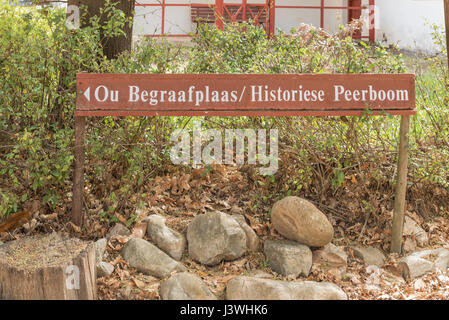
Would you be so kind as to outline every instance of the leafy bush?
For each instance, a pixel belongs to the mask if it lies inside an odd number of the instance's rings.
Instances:
[[[50,11],[46,14],[29,8],[17,8],[2,0],[0,7],[0,68],[2,76],[0,83],[0,138],[2,151],[0,157],[0,191],[3,202],[0,198],[0,212],[7,214],[17,210],[18,203],[8,199],[17,199],[17,193],[22,195],[20,199],[24,201],[29,197],[39,195],[52,205],[57,204],[59,191],[55,190],[67,185],[73,156],[70,151],[72,133],[73,105],[75,94],[75,73],[81,70],[92,71],[98,70],[97,57],[100,53],[90,29],[71,34],[63,27],[65,18],[63,11]]]
[[[61,200],[70,198],[73,155],[73,115],[75,107],[75,78],[77,72],[155,73],[398,73],[406,70],[401,56],[382,47],[353,41],[351,37],[355,25],[345,26],[334,36],[309,26],[302,26],[288,35],[283,33],[271,38],[261,29],[250,24],[226,25],[223,32],[207,25],[200,25],[198,33],[192,40],[193,45],[181,47],[165,41],[146,39],[131,52],[126,52],[115,60],[108,60],[102,53],[100,35],[118,31],[125,22],[113,6],[105,11],[114,21],[101,27],[98,18],[91,20],[91,27],[70,31],[65,24],[65,12],[61,10],[46,11],[12,6],[6,1],[0,0],[0,214],[6,215],[16,211],[31,199],[41,199],[51,207],[62,205]],[[360,187],[356,193],[366,202],[379,198],[378,188],[391,191],[395,172],[398,120],[391,117],[307,118],[220,117],[199,119],[204,127],[279,128],[281,167],[276,175],[268,178],[270,198],[292,193],[302,193],[319,200],[328,195],[336,197],[347,191],[348,181]],[[143,187],[148,180],[168,170],[169,136],[176,127],[193,125],[189,118],[148,117],[104,118],[90,118],[86,135],[87,144],[86,178],[89,191],[88,204],[93,198],[102,201],[105,216],[140,205],[145,198]],[[411,159],[413,172],[418,178],[433,176],[432,182],[447,188],[447,167],[436,161],[431,161],[421,145],[424,137],[437,137],[428,133],[436,128],[448,128],[444,117],[435,122],[432,110],[427,118],[422,111],[430,107],[428,98],[423,93],[420,97],[420,128],[412,131],[417,137],[411,140]],[[448,149],[433,148],[435,158],[440,151],[448,160]],[[429,121],[437,123],[434,129],[425,129]],[[439,89],[447,95],[447,82]],[[426,88],[435,84],[422,82]]]
[[[191,73],[389,73],[402,72],[406,70],[400,55],[388,54],[385,48],[378,46],[369,46],[362,42],[358,43],[353,41],[349,31],[354,27],[352,24],[342,28],[340,32],[335,35],[329,34],[308,25],[304,25],[290,35],[281,32],[276,37],[268,38],[264,30],[250,23],[226,24],[223,32],[207,24],[200,25],[198,35],[192,39],[194,44],[187,69]]]
[[[7,214],[17,211],[20,203],[36,197],[53,207],[58,204],[61,198],[70,191],[71,179],[73,128],[73,116],[75,104],[75,81],[77,72],[135,72],[132,68],[119,70],[126,63],[123,59],[118,62],[108,60],[104,57],[100,43],[101,32],[110,36],[119,33],[121,27],[125,22],[112,4],[103,12],[115,21],[100,27],[98,17],[91,18],[91,26],[77,30],[69,30],[65,23],[65,10],[47,10],[14,6],[3,0],[0,3],[0,68],[1,72],[0,93],[0,213]],[[116,152],[132,167],[133,157],[141,159],[145,155],[135,152],[123,153],[119,145],[108,146],[105,137],[116,138],[115,142],[130,146],[136,138],[134,130],[142,130],[133,119],[118,120],[108,118],[99,120],[92,119],[93,127],[89,136],[92,141],[92,150],[100,155],[110,155]],[[106,146],[98,147],[100,140]],[[144,59],[143,54],[135,56]]]
[[[416,166],[415,171],[417,179],[441,186],[449,191],[449,80],[447,52],[446,46],[445,33],[443,28],[436,25],[432,25],[432,34],[434,42],[438,49],[439,53],[433,57],[427,58],[424,68],[421,63],[417,63],[417,93],[418,115],[414,120],[412,124],[413,133],[418,146],[415,157]]]

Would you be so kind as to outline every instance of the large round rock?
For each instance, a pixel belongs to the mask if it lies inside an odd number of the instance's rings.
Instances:
[[[226,290],[226,299],[229,300],[347,300],[347,294],[339,287],[332,283],[326,282],[304,281],[282,281],[243,276],[237,276],[228,282]]]
[[[246,250],[246,235],[244,231],[236,220],[222,212],[216,211],[195,217],[188,226],[187,233],[189,256],[193,259],[205,265],[214,265],[219,263],[223,260],[233,260],[242,256]]]
[[[274,227],[280,234],[287,238],[307,245],[311,247],[319,247],[324,246],[332,240],[334,231],[332,226],[324,214],[308,201],[294,196],[289,196],[275,203],[272,209],[271,216],[271,220]]]

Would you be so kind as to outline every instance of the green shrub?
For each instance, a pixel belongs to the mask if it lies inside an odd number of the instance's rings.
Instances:
[[[449,76],[445,32],[443,28],[436,25],[431,25],[434,43],[438,49],[438,54],[432,57],[426,59],[425,67],[417,67],[417,94],[418,116],[413,119],[412,125],[413,135],[416,141],[417,146],[416,153],[414,157],[416,178],[420,181],[426,181],[436,185],[441,186],[449,190]],[[420,58],[421,62],[416,64],[418,66],[422,65],[422,58]]]
[[[270,38],[266,36],[265,30],[250,23],[226,24],[223,32],[207,24],[200,24],[197,36],[192,39],[194,44],[187,67],[187,72],[192,73],[395,73],[405,71],[405,67],[400,55],[391,54],[382,46],[369,46],[363,42],[358,43],[353,40],[347,31],[351,26],[343,27],[337,35],[330,35],[310,26],[303,26],[289,35],[281,32],[275,37]]]
[[[13,6],[8,1],[0,0],[0,216],[16,212],[24,202],[35,197],[54,208],[71,190],[71,177],[73,158],[73,118],[75,103],[76,74],[80,72],[156,73],[179,72],[181,51],[167,42],[159,43],[149,40],[133,52],[124,54],[116,60],[107,60],[102,52],[100,34],[117,35],[126,22],[114,4],[109,4],[103,12],[109,17],[109,23],[99,26],[99,17],[93,17],[90,21],[90,27],[72,30],[66,26],[66,12],[60,9],[46,10]],[[177,123],[169,118],[106,118],[90,118],[86,138],[89,142],[87,150],[87,177],[94,190],[118,172],[122,183],[119,199],[128,199],[134,192],[135,186],[140,186],[153,170],[166,160],[165,147],[173,125]],[[112,189],[108,189],[99,196],[106,198],[115,197]]]

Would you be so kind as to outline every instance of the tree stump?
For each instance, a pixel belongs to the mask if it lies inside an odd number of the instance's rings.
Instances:
[[[96,300],[96,285],[95,250],[93,242],[85,242],[76,238],[72,238],[64,234],[53,233],[48,235],[21,238],[0,246],[0,299],[19,300]]]

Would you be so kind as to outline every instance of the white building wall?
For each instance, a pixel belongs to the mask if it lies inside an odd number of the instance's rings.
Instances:
[[[340,25],[346,24],[348,19],[348,14],[347,10],[335,9],[329,9],[324,11],[324,29],[328,31],[333,32],[337,31]],[[325,0],[325,6],[347,6],[347,0]]]
[[[425,51],[431,53],[436,49],[432,42],[430,26],[426,22],[444,25],[443,0],[376,0],[375,18],[376,30],[376,40],[389,44],[397,44],[404,49]],[[320,27],[320,9],[307,9],[277,8],[275,14],[275,31],[279,29],[287,33],[292,29],[296,29],[302,22]],[[161,33],[161,24],[162,12],[161,7],[145,7],[137,6],[134,29],[134,35],[153,35]],[[190,7],[166,7],[165,14],[165,34],[187,34],[195,31],[195,25],[191,22]],[[324,29],[331,32],[337,32],[339,25],[347,23],[347,10],[327,9],[324,16]],[[276,6],[288,6],[303,5],[320,6],[320,0],[276,0]],[[215,0],[166,0],[166,3],[196,3],[213,4]],[[347,0],[325,0],[325,6],[347,6]],[[139,0],[139,3],[147,3],[160,4],[161,0]],[[247,0],[248,3],[265,3],[265,0]],[[368,36],[368,26],[366,22],[362,35]],[[238,3],[242,0],[225,0],[225,3]],[[363,10],[362,17],[368,17],[368,10]],[[363,5],[368,5],[368,0],[363,0]]]
[[[302,9],[290,8],[277,8],[275,14],[275,28],[277,32],[278,28],[284,32],[289,33],[292,29],[296,29],[301,24],[311,24],[317,27],[320,27],[321,19],[321,10],[313,8]],[[339,9],[329,9],[324,11],[324,29],[331,32],[334,32],[338,30],[339,25],[346,23],[348,18],[347,11]],[[276,0],[276,6],[320,6],[322,1],[312,0]],[[325,6],[347,6],[347,0],[325,0]]]
[[[193,31],[192,26],[190,15],[190,7],[182,7],[175,6],[171,7],[166,7],[165,16],[165,34],[186,34]],[[190,1],[182,0],[165,0],[165,3],[170,4],[181,4],[190,3]],[[199,1],[194,3],[200,3]]]
[[[136,6],[135,11],[135,17],[133,31],[134,35],[156,35],[161,34],[162,16],[162,10],[161,6]],[[165,11],[164,28],[165,34],[187,34],[194,31],[194,27],[191,22],[190,13],[190,8],[186,6],[166,6]],[[165,0],[165,4],[183,4],[192,2],[193,3],[209,3],[214,0]],[[161,0],[139,0],[139,4],[160,4]]]
[[[432,41],[430,25],[426,25],[426,21],[430,23],[435,23],[442,26],[444,25],[444,19],[443,0],[376,0],[377,19],[376,38],[377,41],[384,41],[389,44],[397,43],[400,47],[404,49],[425,51],[431,53],[436,49]]]
[[[161,7],[154,7],[150,6],[146,7],[142,6],[135,6],[135,13],[133,29],[133,35],[152,35],[161,33],[161,22],[162,12]],[[160,2],[157,0],[139,0],[138,2],[142,4],[157,4]]]

